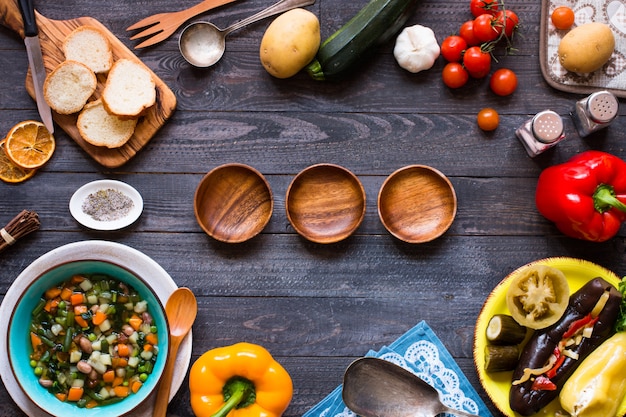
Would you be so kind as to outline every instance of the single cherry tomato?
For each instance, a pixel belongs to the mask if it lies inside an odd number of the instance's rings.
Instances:
[[[460,62],[462,58],[462,53],[467,47],[467,43],[463,37],[456,35],[451,35],[444,39],[441,45],[441,55],[449,62]]]
[[[485,14],[495,15],[498,9],[498,0],[470,0],[470,10],[473,16],[476,17],[480,15]]]
[[[442,78],[445,85],[450,88],[459,88],[465,85],[469,79],[469,75],[466,69],[458,62],[450,62],[443,67],[442,74]]]
[[[519,24],[519,19],[518,15],[514,12],[508,9],[506,10],[497,12],[495,16],[496,21],[495,25],[498,35],[504,31],[505,36],[510,39],[513,35]]]
[[[479,46],[471,46],[465,52],[463,58],[463,64],[471,77],[476,78],[483,78],[487,76],[491,68],[491,55],[487,52],[483,51]]]
[[[518,82],[516,74],[512,70],[504,68],[500,68],[493,73],[490,79],[490,87],[492,91],[496,94],[500,96],[507,96],[511,94],[516,90]]]
[[[575,19],[575,15],[572,9],[566,6],[560,6],[555,8],[551,15],[552,22],[556,28],[562,30],[566,30],[570,28],[574,23]]]
[[[466,42],[468,46],[473,46],[478,45],[481,43],[474,34],[473,28],[474,20],[470,20],[463,23],[460,27],[459,34]]]
[[[484,108],[479,111],[477,118],[477,123],[480,129],[487,131],[493,131],[498,127],[499,123],[499,116],[496,110],[492,108]]]
[[[474,19],[473,28],[473,32],[475,37],[481,42],[489,42],[495,40],[498,36],[498,32],[495,27],[497,23],[493,15],[487,14],[482,14]]]

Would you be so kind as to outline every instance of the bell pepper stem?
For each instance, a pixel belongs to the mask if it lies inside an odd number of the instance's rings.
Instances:
[[[210,417],[225,417],[234,409],[241,405],[243,407],[253,402],[256,395],[254,384],[249,380],[242,378],[234,378],[229,380],[224,387],[223,391],[225,395],[225,402],[219,410]]]
[[[609,185],[605,184],[600,184],[597,188],[593,195],[594,204],[595,208],[598,212],[603,213],[607,211],[612,208],[614,208],[624,212],[626,212],[626,205],[617,198],[613,187]]]

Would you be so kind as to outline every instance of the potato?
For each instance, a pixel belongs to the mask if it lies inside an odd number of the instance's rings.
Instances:
[[[301,8],[297,8],[286,12],[275,19],[268,27],[262,39],[260,47],[260,55],[261,63],[268,73],[277,78],[287,78],[296,74],[312,61],[318,51],[321,40],[319,20],[315,14]]]
[[[615,45],[614,35],[608,25],[596,22],[584,24],[573,29],[564,36],[561,41],[558,48],[558,55],[560,62],[564,68],[570,71],[578,73],[587,73],[595,71],[601,68],[610,58],[613,52]]]

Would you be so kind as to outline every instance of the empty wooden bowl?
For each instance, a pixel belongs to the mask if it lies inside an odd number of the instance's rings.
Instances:
[[[455,218],[457,207],[457,201],[454,189],[448,178],[438,170],[427,166],[419,165],[412,165],[401,168],[390,175],[385,181],[381,187],[378,198],[378,210],[380,219],[387,230],[394,236],[406,242],[413,243],[421,243],[428,242],[442,235],[450,226]]]
[[[261,173],[249,166],[241,164],[226,164],[215,168],[205,175],[197,187],[194,198],[194,211],[198,223],[207,234],[220,241],[230,243],[239,243],[252,238],[262,231],[269,221],[273,210],[273,197],[269,184]]]
[[[341,166],[330,164],[319,164],[308,167],[297,175],[292,181],[287,191],[285,204],[288,219],[295,230],[302,236],[311,241],[318,243],[335,243],[348,237],[356,230],[364,218],[366,205],[365,191],[357,177],[349,171]]]

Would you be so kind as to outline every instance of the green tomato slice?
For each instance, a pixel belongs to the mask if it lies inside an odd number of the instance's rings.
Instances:
[[[532,329],[543,329],[558,321],[564,313],[568,305],[570,292],[567,279],[563,272],[556,268],[544,265],[532,265],[518,274],[512,281],[506,295],[507,306],[513,318],[520,324]]]

